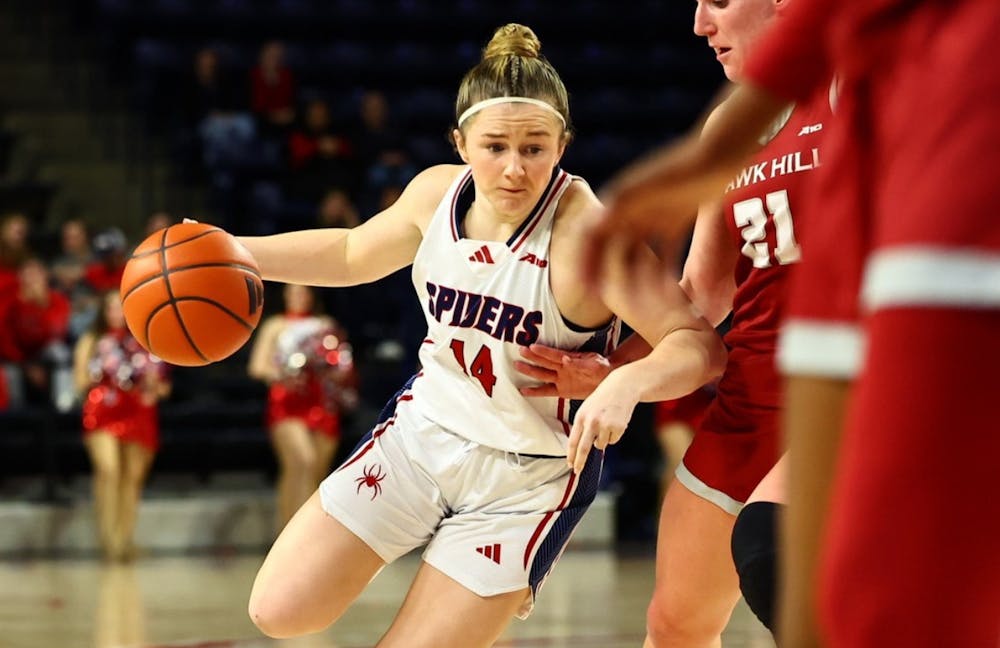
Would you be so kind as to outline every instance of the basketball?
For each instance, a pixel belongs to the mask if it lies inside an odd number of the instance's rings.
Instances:
[[[185,366],[201,366],[226,358],[246,343],[260,320],[263,298],[263,286],[258,266],[249,252],[232,235],[212,225],[191,222],[173,225],[151,235],[135,249],[125,267],[120,289],[125,320],[130,331],[145,349],[169,363]]]

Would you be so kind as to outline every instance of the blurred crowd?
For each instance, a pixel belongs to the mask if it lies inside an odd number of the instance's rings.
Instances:
[[[228,230],[246,234],[266,234],[317,226],[353,226],[359,222],[359,214],[371,215],[391,203],[417,171],[402,130],[393,118],[386,95],[378,90],[364,90],[344,97],[312,88],[300,91],[293,69],[286,63],[284,45],[274,40],[261,46],[258,61],[250,70],[223,64],[220,52],[209,46],[196,52],[187,77],[180,85],[180,110],[174,117],[170,135],[176,157],[193,179],[208,180],[213,211],[220,214]]]
[[[110,228],[92,234],[83,220],[71,219],[61,224],[55,244],[46,243],[43,233],[31,232],[32,222],[23,213],[11,212],[0,216],[0,327],[5,332],[0,338],[0,410],[51,404],[65,412],[75,404],[72,376],[72,344],[93,325],[100,308],[100,294],[118,288],[128,253],[128,243],[122,229]],[[149,220],[149,227],[158,228],[170,218],[163,214],[155,214]]]

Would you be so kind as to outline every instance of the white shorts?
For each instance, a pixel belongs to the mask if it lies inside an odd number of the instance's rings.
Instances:
[[[564,457],[529,457],[482,446],[441,428],[418,413],[408,388],[412,381],[387,405],[378,422],[340,467],[321,483],[320,493],[323,509],[353,532],[388,563],[424,544],[423,560],[479,596],[490,596],[530,588],[530,594],[517,616],[524,618],[530,613],[536,593],[564,549],[573,530],[596,495],[604,453],[594,450],[580,476],[570,472]]]

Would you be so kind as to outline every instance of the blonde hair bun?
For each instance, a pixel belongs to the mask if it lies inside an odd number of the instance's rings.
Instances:
[[[515,56],[538,58],[541,48],[541,42],[535,34],[529,27],[515,23],[509,23],[496,30],[483,52],[483,60],[494,57]]]

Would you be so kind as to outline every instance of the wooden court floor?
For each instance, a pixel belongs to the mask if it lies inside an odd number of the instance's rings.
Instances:
[[[0,561],[0,648],[360,648],[373,645],[390,622],[420,561],[416,554],[386,568],[334,628],[318,635],[276,642],[263,637],[249,621],[245,611],[250,585],[263,556],[255,555],[142,557],[131,566],[107,566],[92,558]],[[527,621],[514,621],[497,648],[621,648],[642,646],[645,608],[653,585],[653,562],[650,556],[622,556],[608,550],[568,550],[543,588],[533,615]],[[722,640],[725,648],[774,648],[769,636],[741,601]]]

